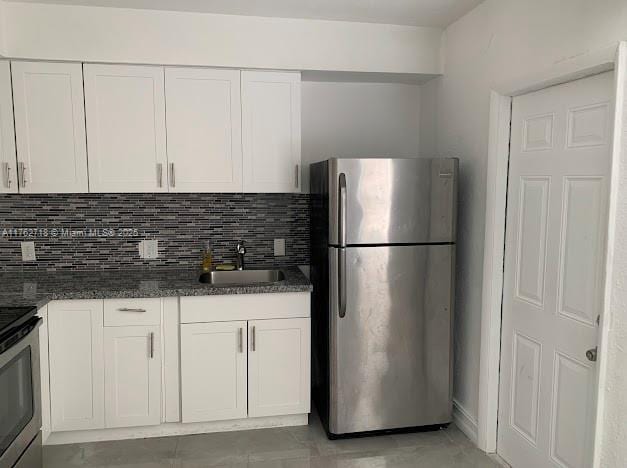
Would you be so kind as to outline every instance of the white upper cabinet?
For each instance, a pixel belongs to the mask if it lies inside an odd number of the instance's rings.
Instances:
[[[169,190],[179,192],[242,192],[241,110],[240,89],[240,71],[199,68],[166,68],[165,81],[168,157],[170,178],[169,183]]]
[[[18,191],[17,176],[17,167],[14,128],[13,107],[10,70],[10,66],[8,61],[0,61],[0,178],[0,193],[15,193]]]
[[[242,135],[244,170],[244,179],[243,186],[244,192],[300,192],[300,173],[301,155],[300,74],[296,72],[276,72],[242,71]]]
[[[27,62],[17,61],[11,63],[12,71],[15,124],[19,173],[19,191],[25,193],[48,193],[87,192],[88,188],[84,106],[81,63]]]
[[[167,191],[167,170],[164,85],[163,67],[154,66],[136,66],[84,64],[85,98],[88,144],[90,192],[156,192]]]

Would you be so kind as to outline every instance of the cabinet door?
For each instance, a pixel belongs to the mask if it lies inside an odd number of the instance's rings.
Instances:
[[[105,419],[107,428],[154,425],[161,424],[161,344],[159,326],[129,326],[127,327],[106,327],[104,333],[105,389]]]
[[[244,192],[300,192],[300,182],[301,148],[300,74],[292,72],[270,72],[242,71],[242,134],[244,169]]]
[[[245,418],[247,414],[247,384],[246,321],[241,321],[186,324],[181,325],[181,376],[182,422],[198,422]]]
[[[53,431],[83,430],[104,428],[104,371],[103,348],[103,304],[101,300],[78,300],[74,301],[52,301],[48,306],[49,352],[50,383],[51,427]]]
[[[248,322],[249,332],[249,416],[253,417],[308,413],[310,409],[310,318],[296,318],[294,319],[259,320]]]
[[[49,193],[88,192],[88,184],[82,71],[80,64],[72,63],[28,62],[14,61],[11,65],[12,71],[17,157],[20,170],[19,179],[20,193]]]
[[[170,191],[185,192],[242,192],[241,116],[240,87],[240,70],[230,70],[179,68],[167,68],[165,76],[168,161],[170,165],[170,187]]]
[[[90,186],[90,192],[152,192],[167,191],[164,80],[162,67],[84,64],[85,96]]]
[[[0,61],[0,178],[0,193],[15,193],[18,191],[17,177],[17,166],[14,129],[13,104],[11,84],[10,66],[8,61]]]

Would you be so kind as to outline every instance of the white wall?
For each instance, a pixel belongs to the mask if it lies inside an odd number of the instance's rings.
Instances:
[[[0,0],[0,56],[8,56],[6,49],[6,36],[5,15],[5,2]]]
[[[5,2],[7,52],[13,57],[60,60],[217,66],[224,67],[407,73],[439,73],[441,29],[364,23],[223,15],[182,12]]]
[[[302,86],[302,141],[303,187],[309,187],[308,164],[332,157],[417,157],[419,153],[420,107],[420,86],[410,84],[384,83],[311,82],[303,81]]]
[[[444,75],[423,86],[436,96],[435,110],[423,98],[423,115],[431,115],[437,123],[436,148],[439,156],[456,156],[461,158],[458,245],[458,288],[455,339],[455,399],[471,417],[476,419],[478,411],[478,398],[482,277],[485,210],[485,193],[490,89],[557,65],[572,57],[607,47],[627,37],[627,3],[623,0],[488,0],[446,29],[443,49]],[[432,153],[429,140],[422,136],[421,153]],[[429,124],[422,122],[422,128],[428,128]]]
[[[627,44],[621,44],[617,74],[617,112],[619,116],[614,134],[615,144],[620,156],[613,160],[612,189],[610,208],[610,218],[615,220],[608,233],[608,262],[609,268],[605,296],[610,312],[610,317],[605,317],[602,323],[606,338],[600,349],[600,374],[605,377],[605,387],[599,396],[600,407],[597,416],[602,418],[600,450],[596,457],[600,467],[627,466],[627,358],[627,282],[627,199],[627,94]]]

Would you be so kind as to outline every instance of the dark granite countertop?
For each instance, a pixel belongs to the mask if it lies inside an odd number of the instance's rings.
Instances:
[[[311,292],[312,285],[304,274],[296,267],[280,267],[285,274],[285,280],[275,283],[230,286],[205,284],[198,282],[199,269],[161,268],[150,269],[134,269],[83,271],[9,272],[0,273],[0,307],[42,306],[53,300],[158,297],[269,293],[298,292]]]

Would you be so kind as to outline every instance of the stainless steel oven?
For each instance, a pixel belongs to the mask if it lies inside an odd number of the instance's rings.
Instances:
[[[0,468],[38,468],[42,467],[40,373],[38,328],[41,321],[38,317],[32,316],[22,323],[4,332],[0,338]]]

